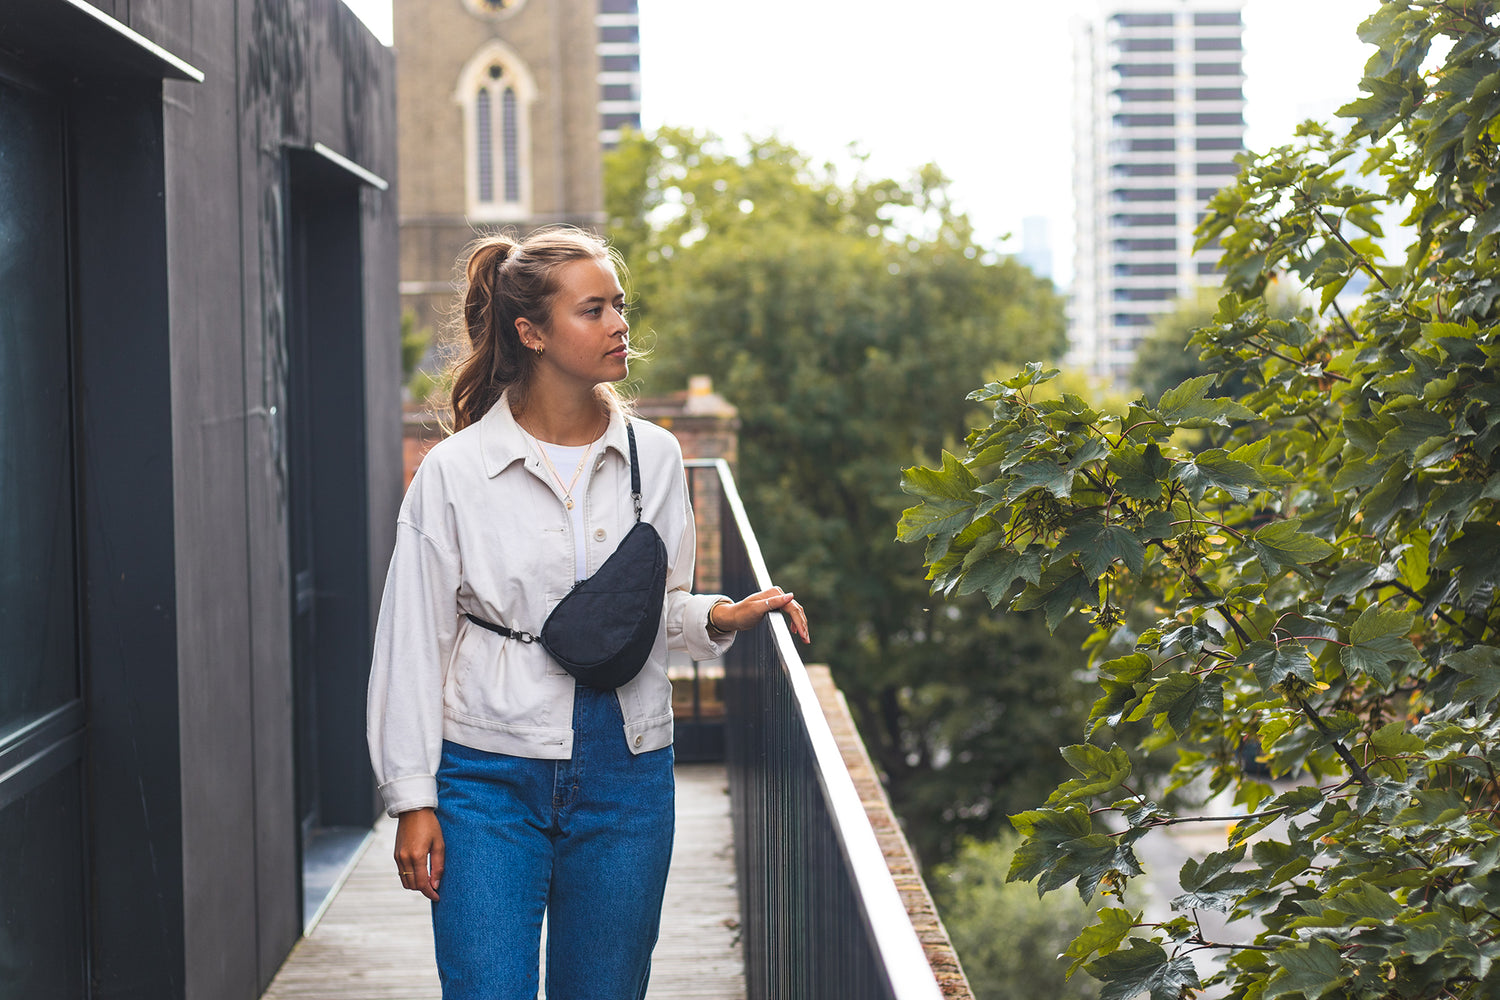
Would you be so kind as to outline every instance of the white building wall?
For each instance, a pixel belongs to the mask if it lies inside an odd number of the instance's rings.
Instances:
[[[1075,25],[1075,283],[1071,301],[1068,364],[1120,383],[1128,376],[1137,346],[1158,316],[1199,285],[1215,282],[1216,250],[1193,253],[1193,232],[1212,192],[1234,177],[1233,156],[1244,147],[1243,0],[1100,0],[1093,12]]]
[[[599,88],[600,139],[603,149],[612,149],[618,144],[622,131],[627,128],[639,130],[641,126],[641,86],[638,0],[601,0],[595,20],[598,34],[597,50],[601,69],[597,80]]]

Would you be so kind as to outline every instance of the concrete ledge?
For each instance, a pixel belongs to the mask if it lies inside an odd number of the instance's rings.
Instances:
[[[973,1000],[971,989],[916,863],[915,858],[894,814],[842,694],[834,683],[827,665],[807,665],[807,670],[842,756],[873,827],[890,870],[944,997],[953,1000]]]

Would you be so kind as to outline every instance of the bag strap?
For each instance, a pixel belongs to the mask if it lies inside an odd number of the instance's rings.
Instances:
[[[465,617],[472,623],[480,627],[500,635],[518,640],[524,643],[532,643],[538,641],[538,637],[529,633],[511,629],[505,626],[496,624],[480,618],[470,613],[465,613]]]
[[[637,448],[633,425],[627,417],[626,422],[630,456],[632,499],[634,505],[636,522],[641,522],[643,508]],[[513,629],[484,620],[470,613],[465,613],[465,617],[475,625],[500,635],[527,643],[538,642],[538,637],[530,633]]]
[[[632,422],[627,418],[626,422],[629,443],[631,478],[632,499],[634,507],[635,519],[638,524],[641,520],[643,507],[636,439]]]

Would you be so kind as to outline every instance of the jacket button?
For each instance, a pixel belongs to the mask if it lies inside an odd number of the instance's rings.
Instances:
[[[634,745],[637,747],[641,746],[643,741],[643,736],[637,735],[634,740]]]
[[[600,528],[595,530],[594,537],[596,541],[603,541],[608,537],[605,529]]]

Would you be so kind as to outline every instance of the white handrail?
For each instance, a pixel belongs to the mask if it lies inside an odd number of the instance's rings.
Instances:
[[[821,707],[784,616],[778,613],[770,621],[775,647],[809,737],[819,784],[878,956],[897,1000],[941,1000],[941,992],[854,783]],[[688,466],[716,468],[727,504],[737,525],[758,589],[765,589],[773,583],[727,463],[722,459],[689,461]]]

